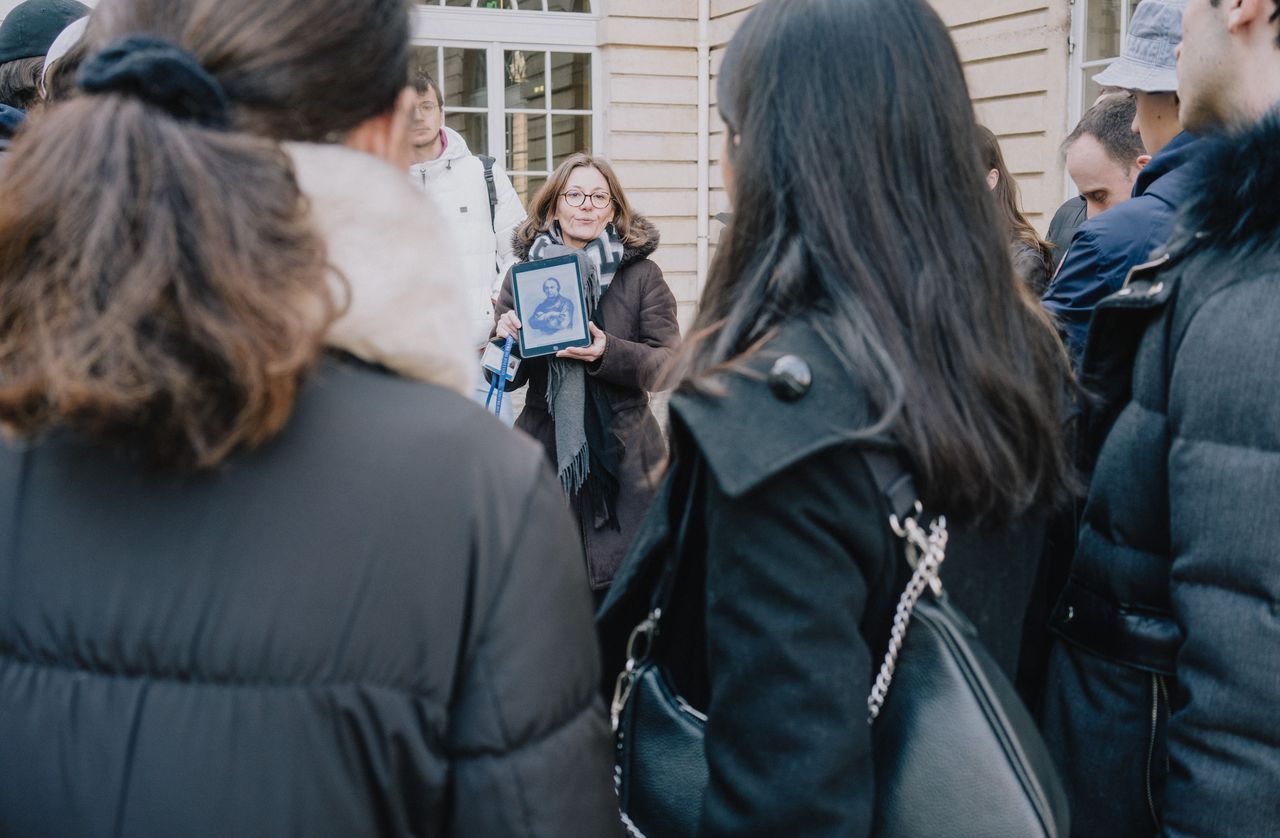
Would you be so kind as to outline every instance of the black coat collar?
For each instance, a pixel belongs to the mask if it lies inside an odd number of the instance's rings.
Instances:
[[[730,496],[740,496],[786,468],[825,449],[849,441],[875,422],[865,391],[810,323],[799,321],[788,324],[746,363],[742,371],[721,375],[722,395],[712,396],[678,393],[669,401],[673,418],[684,426],[707,461],[723,492]],[[790,354],[808,366],[812,381],[804,395],[790,402],[776,394],[769,381],[770,373],[779,359]]]

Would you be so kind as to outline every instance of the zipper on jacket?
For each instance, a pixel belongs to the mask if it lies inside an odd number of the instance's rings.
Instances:
[[[1151,725],[1145,776],[1147,800],[1151,817],[1154,825],[1158,831],[1161,827],[1161,820],[1156,810],[1152,785],[1152,765],[1157,734],[1160,702],[1160,696],[1165,695],[1167,700],[1167,693],[1162,677],[1152,673],[1151,678]],[[1166,758],[1166,777],[1168,763]]]

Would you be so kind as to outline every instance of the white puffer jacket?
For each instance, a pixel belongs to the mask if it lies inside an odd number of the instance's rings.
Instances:
[[[445,127],[446,149],[439,159],[411,167],[411,178],[431,196],[450,229],[447,239],[453,243],[462,264],[472,320],[473,343],[479,348],[486,342],[493,325],[493,304],[507,270],[517,261],[512,251],[512,236],[516,228],[526,217],[526,212],[504,169],[496,161],[493,170],[497,199],[496,216],[491,219],[489,194],[482,162],[472,154],[462,136],[452,129]]]

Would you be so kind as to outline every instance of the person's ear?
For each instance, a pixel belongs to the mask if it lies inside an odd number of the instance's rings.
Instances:
[[[986,176],[986,184],[989,191],[993,191],[999,183],[1000,179],[999,173],[997,169],[990,169]]]
[[[1266,19],[1270,18],[1270,10],[1264,7],[1273,5],[1269,0],[1230,0],[1225,0],[1227,15],[1227,29],[1233,35],[1238,34],[1252,24],[1260,17]]]
[[[1136,172],[1141,172],[1149,164],[1152,159],[1152,155],[1148,154],[1142,154],[1137,157],[1135,162]]]
[[[348,147],[383,159],[400,168],[408,169],[411,164],[411,152],[410,131],[416,94],[412,87],[406,87],[400,93],[391,109],[384,113],[367,119],[348,134],[345,143]]]

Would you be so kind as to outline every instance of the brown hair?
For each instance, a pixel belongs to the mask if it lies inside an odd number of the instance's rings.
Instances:
[[[421,68],[414,68],[411,72],[410,83],[420,96],[431,90],[437,99],[437,104],[442,112],[444,108],[444,98],[440,86],[430,74]]]
[[[13,60],[0,65],[0,104],[24,110],[28,110],[40,100],[38,84],[44,61],[43,56]]]
[[[1111,160],[1128,172],[1137,165],[1138,158],[1147,154],[1140,135],[1131,130],[1135,119],[1137,106],[1135,95],[1127,90],[1101,98],[1085,112],[1076,126],[1063,142],[1061,147],[1064,154],[1077,141],[1086,134],[1094,137]]]
[[[517,229],[516,238],[528,247],[540,233],[550,230],[556,218],[557,204],[566,188],[570,177],[576,169],[585,167],[594,168],[599,171],[606,181],[612,200],[615,213],[613,224],[625,247],[639,247],[647,241],[647,235],[638,221],[639,217],[629,203],[613,168],[605,158],[580,152],[567,157],[538,191],[530,202],[527,220]]]
[[[44,75],[44,102],[48,105],[67,100],[76,93],[76,75],[88,55],[88,49],[83,39],[73,46],[66,54],[49,66]]]
[[[1039,253],[1044,262],[1047,275],[1054,273],[1053,245],[1042,238],[1020,210],[1020,195],[1017,182],[1009,172],[997,138],[991,130],[981,124],[977,126],[979,152],[982,160],[984,178],[987,171],[996,170],[999,179],[991,192],[999,214],[1006,225],[1013,240],[1023,243]],[[1036,289],[1038,293],[1044,289]]]
[[[115,93],[80,95],[43,113],[13,146],[0,211],[0,424],[26,437],[60,426],[163,466],[208,469],[239,448],[259,444],[284,427],[303,377],[317,358],[336,307],[329,285],[324,244],[313,228],[288,158],[271,138],[334,138],[392,107],[408,76],[408,6],[398,0],[118,0],[98,8],[85,36],[92,49],[138,31],[171,40],[193,54],[224,88],[232,105],[233,130],[217,132],[180,119],[136,97]]]

